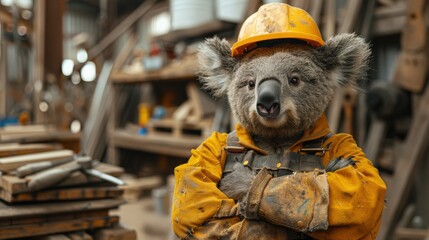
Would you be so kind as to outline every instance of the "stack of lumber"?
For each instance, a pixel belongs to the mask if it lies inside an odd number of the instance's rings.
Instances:
[[[80,146],[80,134],[62,130],[55,128],[51,126],[37,125],[12,125],[10,126],[0,127],[0,153],[5,150],[1,148],[1,145],[5,145],[7,143],[13,144],[20,143],[57,143],[65,148],[73,150],[78,153]],[[44,148],[42,144],[39,148]],[[35,146],[30,146],[31,148],[35,148]],[[42,153],[42,150],[37,151]],[[0,157],[4,157],[1,154]]]
[[[21,178],[16,175],[16,169],[27,164],[32,163],[49,161],[54,162],[73,157],[74,151],[63,149],[59,149],[58,145],[38,144],[7,144],[2,144],[0,148],[0,169],[1,173],[0,180],[0,239],[96,239],[100,240],[113,239],[136,239],[135,231],[121,227],[119,223],[119,217],[110,214],[110,210],[115,209],[125,202],[122,196],[123,190],[117,186],[102,180],[96,177],[87,175],[81,171],[75,171],[68,175],[67,178],[47,188],[36,191],[30,191],[27,184],[39,173],[35,173]],[[121,177],[124,169],[109,164],[99,163],[92,168],[115,177]],[[63,168],[67,165],[73,164],[75,162],[68,162],[50,168]]]

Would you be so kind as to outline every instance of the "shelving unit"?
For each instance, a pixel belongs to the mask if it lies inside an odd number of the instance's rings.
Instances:
[[[119,165],[121,161],[121,153],[120,149],[124,150],[133,150],[157,154],[165,156],[184,158],[189,158],[191,149],[196,148],[204,140],[202,136],[176,136],[172,133],[161,133],[141,135],[134,131],[127,130],[118,124],[118,119],[123,109],[118,109],[118,102],[115,100],[113,103],[110,122],[111,127],[109,147],[109,163]],[[116,100],[121,93],[120,86],[133,84],[150,83],[154,85],[163,83],[165,84],[174,83],[187,84],[196,81],[197,62],[195,54],[186,57],[180,61],[172,62],[162,69],[156,71],[137,73],[112,72],[110,79],[112,84],[113,96]]]
[[[115,72],[111,74],[110,80],[113,84],[142,83],[147,82],[170,81],[182,81],[197,80],[196,72],[197,66],[197,61],[196,56],[189,56],[181,61],[176,61],[171,63],[165,67],[159,70],[155,71],[137,73],[133,73]]]

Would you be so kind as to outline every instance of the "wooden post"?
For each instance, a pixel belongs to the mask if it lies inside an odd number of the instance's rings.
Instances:
[[[66,0],[46,0],[45,11],[45,27],[44,36],[44,60],[45,76],[49,74],[53,74],[57,80],[61,79],[61,66],[63,58],[63,16],[65,11],[66,5]],[[58,81],[59,87],[62,88],[62,83]]]
[[[62,21],[65,10],[66,3],[65,0],[41,0],[39,1],[35,1],[34,36],[35,61],[34,74],[34,105],[35,123],[42,123],[43,119],[43,115],[39,108],[40,96],[44,86],[46,77],[48,74],[52,74],[60,88],[62,90],[62,85],[60,81],[61,77],[61,70],[63,46],[63,26]]]
[[[34,77],[34,113],[34,123],[42,123],[43,115],[39,108],[41,93],[43,86],[45,73],[44,64],[44,58],[45,50],[44,52],[45,43],[44,45],[45,33],[45,10],[46,0],[39,0],[35,2],[34,31],[33,36],[35,56],[34,71],[33,77]]]
[[[0,22],[0,118],[6,116],[6,51],[6,44],[3,40],[3,24],[4,23]]]

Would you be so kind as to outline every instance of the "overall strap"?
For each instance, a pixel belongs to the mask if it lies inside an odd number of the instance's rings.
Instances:
[[[226,145],[225,149],[227,154],[224,167],[223,172],[226,173],[232,172],[234,163],[238,161],[239,162],[244,162],[242,161],[244,157],[244,156],[247,151],[247,149],[240,145],[238,137],[236,131],[234,130],[228,134]]]
[[[303,172],[313,171],[315,168],[324,169],[321,158],[328,149],[323,148],[323,143],[333,134],[329,134],[318,139],[308,141],[303,143],[303,146],[298,153],[290,151],[286,153],[263,155],[261,155],[252,150],[247,149],[240,145],[238,137],[235,131],[228,134],[227,143],[225,149],[227,154],[225,163],[223,173],[229,173],[233,171],[233,167],[236,162],[239,162],[257,172],[265,166],[274,177],[292,174],[294,172]]]

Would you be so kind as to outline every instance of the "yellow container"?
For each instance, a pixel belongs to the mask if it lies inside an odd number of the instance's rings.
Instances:
[[[146,127],[151,117],[151,107],[149,104],[145,103],[141,103],[140,105],[139,103],[139,116],[138,123],[140,127]]]

